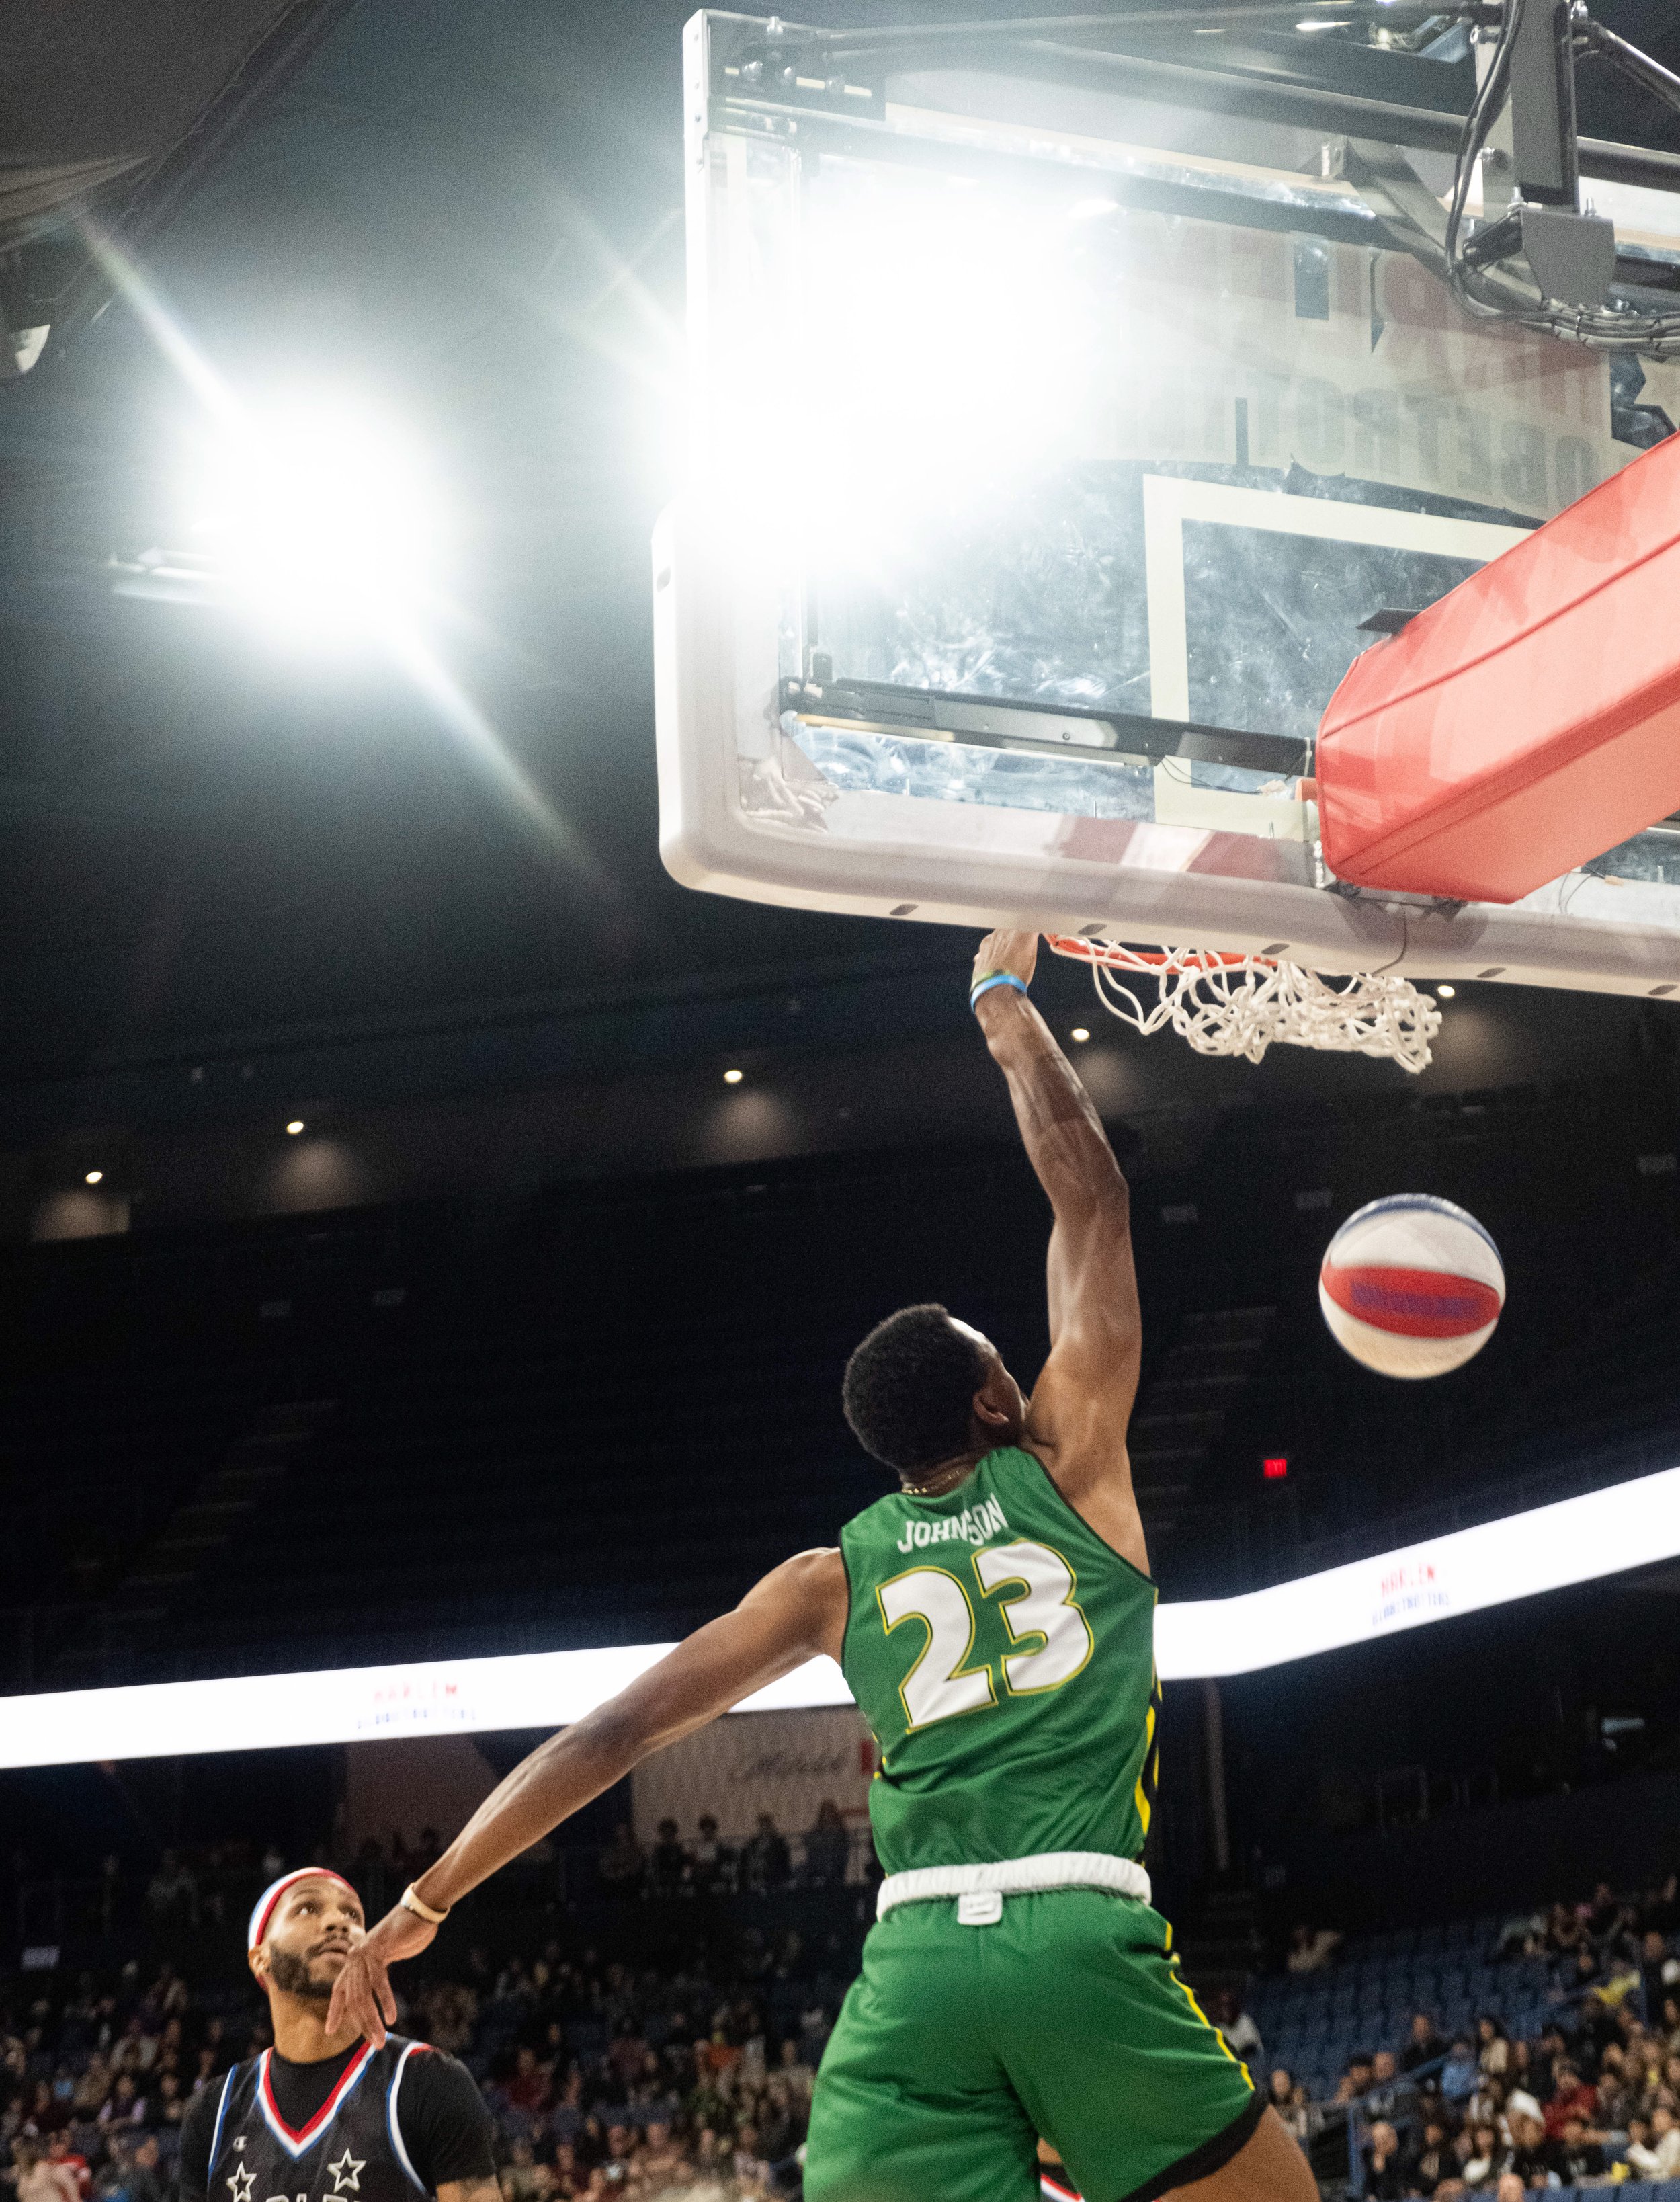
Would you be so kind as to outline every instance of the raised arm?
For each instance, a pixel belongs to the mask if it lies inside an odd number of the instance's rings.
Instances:
[[[656,1751],[693,1732],[815,1656],[840,1656],[848,1606],[846,1573],[837,1549],[798,1554],[762,1579],[733,1611],[702,1627],[620,1694],[541,1745],[495,1789],[441,1857],[413,1887],[427,1908],[442,1912]],[[400,1904],[373,1928],[339,1975],[328,2014],[329,2034],[355,2025],[378,2045],[397,2014],[386,1968],[429,1946],[437,1928]]]
[[[1051,1204],[1054,1222],[1047,1264],[1051,1352],[1028,1403],[1026,1439],[1069,1502],[1125,1557],[1147,1573],[1148,1551],[1133,1491],[1125,1437],[1138,1383],[1141,1323],[1130,1233],[1129,1192],[1097,1113],[1082,1082],[1026,995],[1007,985],[994,986],[978,998],[975,1010],[991,1054],[1005,1076],[1027,1155]],[[1002,971],[1030,982],[1036,964],[1037,935],[1000,930],[988,936],[977,956],[974,978]]]

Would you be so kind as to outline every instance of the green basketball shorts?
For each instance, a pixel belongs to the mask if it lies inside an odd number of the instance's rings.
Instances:
[[[1147,1905],[1106,1892],[1073,1887],[1006,1898],[996,1924],[959,1925],[954,1899],[902,1904],[874,1927],[821,2064],[813,2105],[804,2189],[808,2202],[1037,2202],[1037,2138],[1054,2146],[1086,2202],[1149,2202],[1172,2187],[1212,2175],[1240,2150],[1259,2123],[1265,2100],[1181,1978],[1168,1924]]]

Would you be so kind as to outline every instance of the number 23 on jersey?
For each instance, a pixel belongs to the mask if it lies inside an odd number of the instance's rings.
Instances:
[[[999,1609],[1014,1649],[999,1661],[1007,1692],[1017,1696],[1059,1689],[1084,1669],[1094,1649],[1090,1629],[1074,1597],[1076,1577],[1062,1555],[1044,1543],[1024,1540],[974,1552],[971,1563],[983,1597],[1017,1586],[1016,1595],[1001,1599]],[[959,1575],[942,1568],[920,1567],[880,1585],[876,1594],[887,1632],[915,1619],[927,1629],[924,1647],[899,1687],[908,1727],[913,1731],[953,1716],[996,1705],[998,1700],[990,1663],[970,1666],[977,1626],[974,1605]]]

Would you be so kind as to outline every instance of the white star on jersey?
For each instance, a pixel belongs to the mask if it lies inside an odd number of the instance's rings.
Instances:
[[[326,2168],[334,2181],[334,2199],[344,2193],[359,2193],[359,2174],[365,2165],[365,2160],[355,2159],[347,2146],[344,2156],[335,2164],[329,2164]]]
[[[232,2192],[232,2202],[251,2202],[252,2192],[256,2178],[255,2171],[248,2165],[241,2164],[226,2182]]]

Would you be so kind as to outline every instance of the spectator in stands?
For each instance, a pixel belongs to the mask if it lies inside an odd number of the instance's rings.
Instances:
[[[149,2134],[132,2141],[120,2136],[115,2140],[106,2164],[103,2168],[94,2190],[99,2202],[163,2202],[162,2185],[159,2175],[159,2158],[156,2141]]]
[[[1325,2128],[1325,2114],[1321,2107],[1312,2102],[1305,2082],[1296,2081],[1291,2090],[1288,2113],[1283,2118],[1287,2128],[1304,2149]]]
[[[1680,1959],[1671,1955],[1665,1937],[1655,1928],[1648,1928],[1642,1938],[1641,1947],[1641,1969],[1644,2011],[1648,2023],[1656,2020],[1662,2012],[1665,2002],[1680,1981]]]
[[[156,2039],[145,2033],[139,2016],[137,2012],[130,2017],[111,2053],[110,2063],[114,2073],[138,2075],[149,2070],[155,2058],[156,2047]]]
[[[1573,1952],[1572,1963],[1566,1969],[1560,1981],[1563,1994],[1571,2001],[1576,2001],[1598,1990],[1607,1977],[1604,1963],[1597,1949],[1589,1944],[1583,1944]]]
[[[1607,2168],[1604,2151],[1600,2142],[1589,2138],[1583,2119],[1573,2116],[1565,2121],[1560,2144],[1560,2153],[1557,2164],[1558,2176],[1564,2184],[1572,2186],[1606,2176]]]
[[[1501,1930],[1497,1944],[1497,1952],[1502,1958],[1515,1955],[1531,1956],[1541,1954],[1547,1947],[1548,1918],[1543,1911],[1515,1915],[1506,1921]]]
[[[53,2165],[32,2140],[20,2138],[13,2142],[14,2175],[17,2202],[79,2202],[79,2194],[74,2174],[66,2167]]]
[[[38,2080],[29,2097],[21,2130],[30,2138],[43,2143],[70,2122],[69,2103],[57,2099],[50,2081]]]
[[[1374,2069],[1374,2058],[1371,2050],[1356,2050],[1350,2058],[1347,2069],[1338,2084],[1335,2099],[1338,2103],[1346,2104],[1363,2097],[1371,2085]]]
[[[1595,1943],[1602,1944],[1629,1922],[1630,1916],[1607,1881],[1601,1881],[1596,1886],[1585,1917],[1587,1933]]]
[[[1561,2028],[1553,2022],[1543,2029],[1539,2042],[1525,2045],[1528,2053],[1525,2074],[1522,2075],[1524,2092],[1532,2093],[1541,2102],[1549,2099],[1555,2088],[1555,2071],[1559,2063],[1569,2061],[1568,2043]]]
[[[1495,2192],[1495,2202],[1524,2202],[1525,2192],[1524,2181],[1514,2170],[1502,2174],[1496,2183]]]
[[[1439,2091],[1445,2102],[1454,2108],[1462,2106],[1476,2091],[1481,2076],[1479,2065],[1467,2036],[1455,2036],[1439,2074]]]
[[[762,2159],[773,2170],[789,2160],[803,2140],[808,2121],[794,2102],[784,2082],[773,2079],[767,2082],[761,2097],[758,2124],[758,2146]]]
[[[1460,2114],[1465,2121],[1472,2125],[1485,2123],[1499,2124],[1503,2117],[1507,2089],[1501,2081],[1481,2076],[1475,2089],[1461,2107]]]
[[[86,2123],[95,2119],[112,2086],[115,2075],[108,2060],[99,2050],[94,2049],[73,2088],[71,2104],[73,2120]]]
[[[185,2113],[185,2105],[177,2072],[173,2069],[159,2071],[152,2113],[152,2123],[163,2127],[179,2128]]]
[[[619,2099],[629,2101],[633,2087],[644,2073],[649,2051],[640,2025],[634,2016],[627,2013],[618,2022],[606,2058],[620,2091]]]
[[[808,1884],[818,1887],[839,1885],[844,1882],[849,1853],[849,1837],[837,1803],[827,1798],[819,1804],[816,1817],[805,1836],[804,1877]]]
[[[1298,1974],[1322,1970],[1343,1938],[1338,1931],[1328,1928],[1315,1930],[1301,1922],[1293,1931],[1291,1947],[1286,1961],[1289,1971]]]
[[[648,1857],[649,1893],[656,1897],[671,1897],[678,1893],[689,1881],[691,1861],[687,1849],[679,1838],[676,1819],[667,1817],[658,1822],[656,1840]]]
[[[1553,2140],[1560,2137],[1565,2123],[1573,2116],[1586,2123],[1598,2110],[1597,2089],[1583,2080],[1576,2068],[1566,2062],[1560,2062],[1554,2069],[1554,2091],[1544,2107],[1543,2122],[1546,2136]]]
[[[610,1893],[631,1896],[640,1889],[643,1875],[643,1856],[628,1822],[620,1822],[600,1857],[597,1869],[602,1881]]]
[[[1632,2102],[1620,2048],[1612,2044],[1605,2051],[1597,2082],[1599,2102],[1596,2120],[1598,2126],[1615,2130],[1624,2128]]]
[[[1501,2022],[1495,2016],[1484,2014],[1477,2022],[1477,2059],[1480,2070],[1487,2078],[1500,2080],[1507,2075],[1510,2055],[1510,2045]]]
[[[1512,2094],[1507,2107],[1507,2122],[1511,2140],[1510,2170],[1518,2176],[1524,2186],[1548,2184],[1554,2170],[1558,2149],[1547,2137],[1543,2116],[1537,2100],[1524,2091],[1517,2091]]]
[[[514,2071],[497,2092],[508,2108],[531,2120],[539,2119],[549,2106],[552,2092],[552,2074],[543,2070],[533,2047],[523,2045],[516,2051]]]
[[[1399,2113],[1401,2093],[1395,2054],[1389,2050],[1379,2050],[1372,2056],[1371,2079],[1365,2095],[1365,2108],[1367,2116],[1374,2118],[1395,2117]]]
[[[720,1839],[718,1821],[714,1814],[702,1814],[698,1820],[698,1839],[691,1850],[693,1884],[700,1893],[720,1894],[733,1892],[736,1883],[737,1860],[735,1850]]]
[[[1365,2172],[1362,2192],[1367,2202],[1401,2202],[1407,2188],[1401,2158],[1399,2136],[1392,2123],[1380,2118],[1371,2128],[1370,2137],[1364,2151]]]
[[[748,1889],[761,1893],[785,1887],[790,1875],[790,1858],[787,1841],[777,1829],[772,1816],[767,1810],[757,1815],[755,1832],[742,1850],[742,1870]]]
[[[91,2186],[91,2174],[86,2158],[73,2146],[68,2128],[55,2133],[49,2140],[46,2150],[47,2161],[53,2166],[68,2169],[75,2178],[78,2193],[86,2197]]]
[[[1431,2116],[1426,2120],[1416,2150],[1406,2166],[1405,2192],[1425,2197],[1432,2196],[1444,2179],[1457,2168],[1445,2127],[1438,2117]]]
[[[1244,2010],[1241,1998],[1236,1990],[1228,1987],[1220,1991],[1214,2003],[1214,2019],[1231,2052],[1246,2063],[1255,2063],[1264,2053],[1264,2041],[1254,2019]]]
[[[1650,2115],[1648,2142],[1633,2138],[1631,2123],[1626,2156],[1643,2178],[1653,2181],[1665,2181],[1680,2177],[1680,2128],[1673,2106],[1659,2102]]]
[[[1501,2144],[1497,2129],[1490,2125],[1483,2125],[1460,2134],[1460,2146],[1454,2151],[1465,2185],[1472,2189],[1492,2187],[1511,2166],[1512,2152]]]
[[[1412,2017],[1407,2041],[1400,2057],[1401,2068],[1408,2074],[1417,2071],[1424,2064],[1435,2063],[1445,2054],[1446,2046],[1438,2036],[1432,2017],[1427,2012],[1419,2011]]]
[[[144,2126],[146,2119],[147,2099],[138,2092],[134,2077],[126,2070],[117,2075],[111,2095],[99,2113],[98,2123],[107,2126]]]
[[[789,2037],[782,2042],[778,2074],[788,2086],[796,2100],[800,2101],[808,2111],[814,2084],[814,2068],[802,2057],[800,2042]]]
[[[198,1924],[197,1880],[173,1848],[165,1848],[145,1893],[145,1906],[154,1921],[162,1924],[179,1920],[195,1927]]]
[[[531,2139],[522,2136],[512,2142],[508,2163],[501,2171],[499,2181],[505,2202],[546,2202],[555,2190],[557,2176],[548,2164],[537,2163]]]

